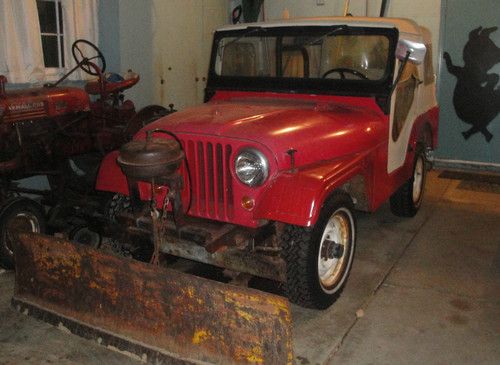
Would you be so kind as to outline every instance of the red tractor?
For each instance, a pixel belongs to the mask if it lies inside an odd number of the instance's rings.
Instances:
[[[139,75],[129,71],[124,78],[116,74],[105,74],[106,62],[102,52],[91,42],[77,39],[71,47],[76,66],[56,82],[42,87],[6,90],[7,78],[0,74],[0,264],[5,267],[12,267],[13,263],[10,244],[12,228],[21,228],[36,232],[44,232],[46,224],[45,214],[41,204],[32,199],[20,197],[20,193],[30,193],[44,197],[43,202],[53,206],[61,202],[64,191],[70,180],[80,189],[86,184],[91,187],[101,159],[107,152],[115,149],[132,138],[135,133],[146,124],[173,111],[158,105],[150,105],[136,112],[133,101],[125,99],[123,91],[132,87],[139,81]],[[47,175],[51,190],[29,189],[21,187],[13,181],[37,175]],[[86,83],[84,88],[58,86],[78,68],[97,78]]]

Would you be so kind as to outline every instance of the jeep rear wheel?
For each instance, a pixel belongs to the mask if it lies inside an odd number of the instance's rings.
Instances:
[[[345,284],[351,268],[355,249],[356,228],[352,202],[349,196],[343,193],[335,193],[324,205],[319,218],[314,228],[308,228],[290,225],[286,227],[282,237],[283,257],[286,261],[287,271],[287,281],[285,287],[289,300],[298,305],[309,308],[324,309],[330,306],[339,296]]]
[[[9,269],[14,269],[14,248],[17,232],[24,232],[45,233],[45,217],[42,208],[38,203],[26,198],[14,198],[6,203],[2,208],[0,212],[0,266]]]
[[[390,197],[390,205],[392,213],[397,216],[408,217],[412,217],[416,215],[422,203],[425,185],[426,173],[426,162],[424,152],[424,148],[420,145],[418,145],[416,151],[414,160],[412,176]]]

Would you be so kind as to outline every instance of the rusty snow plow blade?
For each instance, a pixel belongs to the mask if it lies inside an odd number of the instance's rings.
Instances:
[[[12,305],[18,310],[111,348],[128,353],[141,360],[153,363],[165,363],[270,364],[292,364],[290,312],[287,300],[282,297],[251,289],[234,286],[147,264],[106,254],[90,247],[73,244],[64,240],[41,235],[22,233],[15,248],[16,272],[16,284]]]

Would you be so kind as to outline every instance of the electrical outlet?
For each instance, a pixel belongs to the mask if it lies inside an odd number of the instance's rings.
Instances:
[[[319,6],[323,5],[325,4],[325,0],[316,0],[316,5]]]

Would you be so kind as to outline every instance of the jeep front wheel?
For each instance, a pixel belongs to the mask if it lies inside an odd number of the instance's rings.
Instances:
[[[283,257],[286,261],[287,271],[287,281],[285,287],[289,300],[298,305],[309,308],[324,309],[328,307],[339,297],[351,269],[355,247],[356,232],[355,219],[353,213],[353,205],[349,195],[342,193],[336,193],[327,200],[323,207],[319,218],[314,228],[308,228],[290,225],[286,226],[285,230],[282,236]]]

